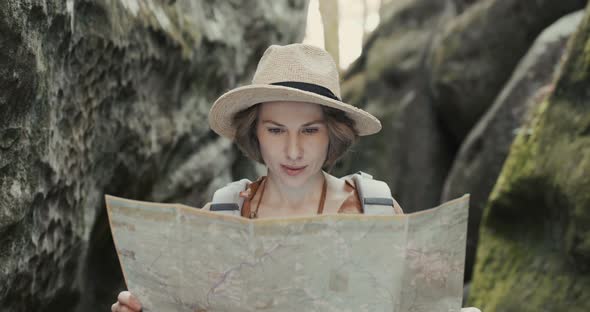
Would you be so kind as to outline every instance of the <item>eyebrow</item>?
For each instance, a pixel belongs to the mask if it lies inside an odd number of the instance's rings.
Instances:
[[[312,121],[306,123],[301,126],[304,127],[314,124],[319,123],[324,123],[324,120],[320,119]],[[271,123],[278,126],[282,127],[286,127],[286,126],[277,122],[270,120],[263,120],[262,123]]]

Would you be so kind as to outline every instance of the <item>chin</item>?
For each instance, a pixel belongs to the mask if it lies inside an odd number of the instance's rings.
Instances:
[[[308,181],[308,177],[294,177],[286,175],[284,175],[282,180],[284,184],[292,187],[297,188],[302,187]]]

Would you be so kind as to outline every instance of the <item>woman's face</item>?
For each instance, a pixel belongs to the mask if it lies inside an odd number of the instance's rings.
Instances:
[[[262,157],[271,174],[281,182],[287,185],[295,187],[302,186],[311,178],[320,173],[327,156],[329,140],[328,131],[320,105],[310,103],[281,101],[262,103],[258,114],[257,133]]]

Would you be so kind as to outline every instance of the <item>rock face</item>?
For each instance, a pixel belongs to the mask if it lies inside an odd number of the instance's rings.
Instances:
[[[104,193],[136,199],[176,202],[199,206],[209,199],[213,191],[232,179],[255,176],[253,164],[239,155],[229,142],[212,134],[205,119],[211,104],[223,91],[249,81],[261,54],[272,43],[282,44],[302,41],[307,7],[306,0],[278,1],[153,1],[118,0],[76,1],[4,0],[0,2],[0,282],[0,306],[6,311],[107,311],[117,292],[124,288],[110,237],[103,200]],[[537,44],[521,62],[537,35],[559,17],[586,6],[586,0],[540,1],[496,0],[403,0],[384,11],[386,18],[366,43],[362,57],[343,75],[343,99],[378,115],[385,127],[380,135],[364,138],[336,169],[336,176],[364,170],[387,182],[407,212],[423,209],[465,192],[473,193],[469,240],[473,242],[480,213],[526,108],[539,106],[536,116],[521,129],[485,213],[471,303],[485,311],[522,310],[587,311],[589,299],[589,217],[588,92],[588,18],[574,40],[554,90],[544,87],[556,66],[564,38]]]
[[[525,4],[515,1],[449,1],[418,0],[396,2],[386,9],[386,18],[366,42],[361,57],[344,73],[342,90],[344,100],[372,112],[382,120],[383,130],[379,135],[362,138],[352,153],[346,156],[334,172],[339,176],[359,170],[364,170],[387,182],[390,186],[394,195],[408,212],[424,209],[439,203],[446,178],[457,151],[466,133],[459,135],[452,129],[458,127],[468,131],[490,105],[516,65],[539,33],[547,26],[567,12],[584,7],[583,1],[568,1],[558,4],[546,1]],[[447,81],[453,87],[453,98],[440,91]],[[480,109],[465,124],[462,116]],[[519,32],[512,33],[511,24],[518,24]],[[503,36],[495,35],[499,28],[508,33]],[[499,15],[504,18],[502,23],[493,23]],[[503,48],[488,49],[491,44]],[[512,12],[515,6],[522,6],[520,10]]]
[[[430,82],[436,108],[455,142],[459,145],[470,130],[489,107],[498,93],[506,82],[515,66],[540,32],[565,14],[585,7],[586,0],[567,0],[561,1],[543,0],[526,3],[518,0],[488,0],[478,1],[449,23],[433,45],[428,61],[431,73]]]
[[[590,311],[590,191],[590,105],[590,50],[590,7],[588,7],[583,20],[568,46],[567,57],[556,80],[554,90],[535,111],[534,115],[519,133],[511,149],[485,211],[482,223],[470,303],[486,311]]]
[[[525,113],[538,105],[551,89],[551,81],[558,68],[559,61],[563,54],[567,40],[576,29],[583,16],[583,11],[579,11],[562,18],[548,28],[540,35],[516,68],[511,78],[500,93],[491,107],[467,136],[454,160],[453,165],[446,179],[442,194],[441,203],[467,193],[471,193],[471,201],[468,236],[467,267],[472,267],[474,260],[480,221],[482,213],[490,193],[497,179],[507,155],[510,146],[523,121]],[[467,272],[467,279],[470,279],[470,272]]]
[[[406,212],[421,210],[438,204],[443,182],[451,163],[453,150],[439,124],[432,102],[428,96],[424,76],[424,59],[430,43],[437,30],[453,16],[452,9],[446,2],[435,0],[419,0],[396,5],[389,19],[382,22],[366,43],[363,54],[343,77],[342,91],[344,100],[354,105],[360,106],[374,114],[382,121],[383,129],[380,134],[362,138],[352,152],[345,157],[336,171],[340,176],[361,170],[373,174],[376,178],[388,182],[394,196],[399,201]]]
[[[0,303],[3,311],[108,311],[118,291],[124,288],[106,221],[103,197],[105,193],[146,200],[180,202],[200,206],[211,196],[213,190],[249,170],[249,166],[233,166],[236,154],[230,143],[212,134],[205,118],[214,99],[225,90],[249,81],[262,52],[272,43],[282,44],[302,41],[308,1],[251,1],[244,3],[181,0],[164,2],[140,1],[19,1],[7,0],[0,3],[0,190]]]
[[[461,0],[439,1],[418,0],[397,2],[386,10],[386,17],[365,44],[362,55],[343,76],[343,97],[345,101],[364,108],[381,118],[384,130],[379,134],[361,139],[359,143],[335,170],[335,175],[344,175],[361,169],[388,183],[392,191],[406,212],[421,210],[465,193],[472,193],[468,241],[468,253],[465,279],[470,281],[482,211],[506,157],[510,145],[528,107],[537,105],[551,88],[550,80],[557,67],[568,34],[575,28],[576,17],[569,17],[549,29],[535,42],[536,36],[566,13],[585,8],[585,1],[535,2],[482,0],[472,1]]]

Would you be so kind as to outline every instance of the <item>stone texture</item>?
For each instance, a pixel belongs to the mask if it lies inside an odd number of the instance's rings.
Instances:
[[[382,121],[383,129],[379,134],[362,138],[354,148],[335,169],[336,175],[340,176],[362,170],[389,184],[393,194],[407,213],[438,205],[443,182],[451,163],[453,150],[447,143],[428,95],[424,77],[424,57],[435,32],[454,15],[452,9],[445,1],[431,0],[420,0],[396,4],[390,18],[382,22],[365,44],[362,55],[343,76],[342,92],[344,101],[362,107],[375,115]]]
[[[466,10],[471,6],[479,2],[486,1],[488,0],[452,0],[452,1],[455,5],[456,9],[459,14]]]
[[[435,105],[444,125],[452,135],[456,144],[460,144],[468,132],[491,105],[495,97],[510,76],[512,71],[539,33],[563,15],[585,7],[586,0],[575,0],[553,1],[549,0],[531,1],[509,0],[485,0],[471,5],[460,15],[449,23],[435,41],[428,57],[431,90]]]
[[[220,185],[253,170],[250,165],[233,166],[238,155],[229,142],[212,134],[206,121],[208,110],[214,99],[227,89],[249,81],[262,52],[272,43],[283,44],[302,40],[308,1],[248,1],[244,2],[178,1],[17,1],[0,1],[0,198],[0,305],[3,311],[108,311],[118,292],[124,288],[106,221],[103,195],[107,193],[137,199],[177,202],[201,206]]]
[[[499,94],[493,104],[467,136],[454,160],[453,165],[445,182],[442,195],[441,202],[449,200],[466,193],[471,193],[468,237],[467,268],[466,278],[470,279],[470,270],[473,266],[481,216],[489,195],[497,179],[507,155],[510,145],[519,129],[526,112],[530,110],[544,100],[545,96],[551,89],[551,83],[566,45],[567,40],[576,29],[583,16],[583,11],[578,11],[562,18],[552,25],[541,34],[513,72],[512,77]]]
[[[470,304],[480,307],[482,311],[590,311],[590,187],[590,105],[590,50],[590,6],[586,9],[584,18],[568,46],[567,57],[560,71],[553,91],[536,110],[531,120],[526,123],[512,145],[507,159],[483,216]]]
[[[583,6],[581,1],[518,3],[514,1],[447,1],[417,0],[390,4],[384,11],[387,17],[365,43],[361,57],[343,74],[343,99],[372,112],[382,120],[383,132],[379,135],[362,138],[356,147],[334,171],[338,176],[359,170],[364,170],[387,182],[406,211],[416,211],[439,203],[444,182],[457,151],[466,134],[488,107],[534,39],[546,26],[569,11]],[[448,82],[454,92],[444,93],[446,87]],[[517,23],[520,31],[512,32]],[[503,23],[496,22],[500,15]],[[460,136],[455,130],[462,128]]]
[[[169,1],[165,2],[128,0],[72,1],[7,0],[0,2],[0,222],[0,306],[9,311],[107,311],[117,292],[124,289],[104,213],[103,193],[144,200],[180,202],[197,206],[203,204],[215,189],[232,179],[257,176],[257,170],[228,143],[209,132],[205,116],[213,100],[226,89],[249,81],[258,59],[269,44],[301,41],[306,13],[307,1]],[[380,135],[364,138],[336,169],[337,176],[363,169],[388,183],[406,211],[416,211],[439,203],[444,182],[460,142],[494,100],[538,33],[557,18],[585,5],[585,1],[403,0],[384,11],[388,17],[368,39],[362,56],[343,77],[344,99],[379,116],[385,128]],[[515,172],[514,180],[503,174],[484,223],[484,247],[480,248],[479,280],[474,283],[473,304],[487,311],[511,309],[533,297],[541,299],[530,304],[538,311],[542,302],[552,308],[568,300],[585,309],[582,293],[587,293],[588,214],[586,169],[588,128],[583,103],[587,103],[587,65],[581,57],[564,67],[560,86],[542,109],[543,131],[522,127],[519,135],[534,147],[527,152],[522,142],[513,149],[536,156],[530,164],[521,156],[505,169]],[[519,103],[535,103],[536,87],[532,83],[529,89],[501,93],[505,103],[518,94]],[[442,198],[452,197],[454,181],[459,181],[464,151],[460,153]],[[543,288],[551,277],[568,291]],[[495,132],[492,117],[486,117],[480,128]],[[555,306],[545,300],[549,291],[557,292]],[[565,242],[565,250],[555,244],[544,248],[542,241]],[[478,145],[469,138],[465,150],[476,152]],[[530,206],[535,207],[536,219],[530,217]],[[541,230],[532,221],[547,224]],[[573,51],[583,56],[580,44]],[[559,264],[575,273],[560,271]],[[501,111],[516,116],[523,112]],[[551,216],[563,212],[568,218]],[[554,61],[545,70],[552,71]]]

